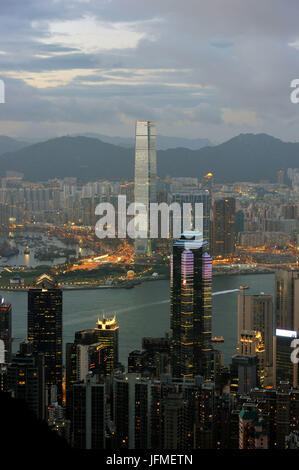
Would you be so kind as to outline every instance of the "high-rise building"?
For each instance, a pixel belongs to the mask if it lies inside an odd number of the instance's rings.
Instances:
[[[192,377],[199,374],[209,379],[211,372],[211,328],[212,306],[212,259],[205,250],[206,243],[200,234],[183,234],[179,240],[174,243],[171,261],[171,308],[170,312],[171,348],[171,369],[174,377]]]
[[[234,394],[238,393],[245,394],[249,393],[251,389],[255,388],[257,385],[257,355],[235,355],[232,357],[231,370],[231,392]]]
[[[86,375],[90,371],[107,376],[110,376],[112,372],[118,365],[118,335],[119,327],[115,316],[110,318],[103,316],[102,319],[98,319],[96,328],[75,332],[75,339],[74,343],[69,343],[67,347],[66,365],[67,377],[71,382],[76,374],[76,380],[85,380]]]
[[[97,351],[100,356],[100,360],[105,366],[105,371],[106,375],[111,375],[112,371],[117,367],[119,361],[118,354],[118,337],[119,327],[117,323],[116,317],[108,318],[103,316],[101,320],[100,318],[97,323],[96,333],[97,341],[100,345],[100,349]]]
[[[238,297],[238,342],[240,344],[241,332],[245,330],[252,330],[261,333],[262,341],[265,348],[265,366],[269,367],[272,366],[273,358],[273,307],[272,296],[264,294],[249,295],[241,293]]]
[[[79,382],[72,385],[72,412],[71,416],[72,426],[72,441],[73,447],[83,449],[105,449],[106,408],[105,387],[104,383],[99,382],[96,376],[89,375],[84,382]]]
[[[277,173],[277,182],[279,186],[283,186],[284,184],[285,171],[283,170],[279,170]]]
[[[235,213],[236,211],[234,198],[214,199],[212,214],[212,253],[213,257],[221,256],[224,257],[233,255],[235,251],[236,234],[235,219]]]
[[[150,203],[156,202],[156,179],[157,175],[156,154],[156,128],[155,123],[148,121],[136,121],[136,128],[135,161],[135,203],[144,205],[147,211],[147,216],[140,216],[139,221],[141,222],[134,228],[143,233],[143,237],[135,239],[135,250],[136,254],[145,254],[149,255],[151,252],[150,225]]]
[[[11,362],[7,367],[7,383],[8,391],[12,393],[14,398],[26,402],[28,407],[38,418],[43,419],[45,418],[45,392],[44,369],[44,359],[43,354],[38,353],[34,356],[33,352],[32,343],[24,340],[20,345],[20,350],[17,354],[13,355]]]
[[[285,329],[299,331],[299,269],[288,268],[286,269],[278,269],[275,274],[276,302],[276,328],[281,329]]]
[[[164,449],[180,449],[184,448],[184,441],[186,433],[185,424],[185,405],[183,395],[182,393],[171,393],[165,398],[164,411]]]
[[[4,298],[0,296],[0,340],[2,340],[4,344],[4,364],[6,364],[10,361],[11,357],[12,335],[12,308],[11,303],[5,302]],[[1,357],[0,360],[1,362]]]
[[[208,190],[211,195],[212,195],[213,189],[213,174],[210,172],[203,177],[201,181],[201,185],[202,189],[207,190]]]
[[[265,371],[265,349],[262,338],[261,332],[257,331],[246,330],[242,330],[238,346],[238,354],[246,356],[256,356],[257,360],[257,386],[262,387],[269,384],[269,381],[265,382],[265,375],[269,376],[268,375],[268,371]]]
[[[149,449],[149,425],[150,403],[149,394],[150,396],[150,381],[141,377],[139,374],[131,373],[124,375],[120,374],[114,376],[113,387],[113,400],[114,420],[116,428],[116,442],[117,448],[142,449]]]
[[[291,346],[292,341],[297,338],[297,332],[289,330],[281,329],[276,329],[276,333],[273,339],[273,378],[274,386],[279,386],[280,382],[288,381],[291,386],[297,389],[298,379],[298,365],[292,362],[291,358],[291,354],[293,350]]]
[[[34,286],[29,289],[28,294],[28,340],[32,342],[34,353],[43,353],[45,362],[45,382],[48,389],[48,398],[49,400],[52,386],[57,388],[57,399],[60,404],[62,400],[62,291],[51,276],[43,274],[36,281]]]

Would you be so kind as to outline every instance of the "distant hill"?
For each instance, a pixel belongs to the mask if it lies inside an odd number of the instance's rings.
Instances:
[[[50,179],[56,177],[64,177],[69,176],[94,178],[94,177],[115,179],[132,177],[133,165],[133,153],[132,149],[127,149],[102,142],[98,139],[83,137],[59,137],[43,142],[31,145],[16,152],[6,153],[0,157],[0,171],[1,175],[7,170],[14,170],[24,173],[24,179],[35,181]]]
[[[157,150],[165,150],[180,147],[182,147],[193,150],[197,150],[202,148],[206,146],[210,146],[213,144],[207,139],[191,139],[176,137],[172,137],[157,135]],[[108,136],[100,134],[92,133],[87,133],[82,135],[86,137],[96,138],[104,142],[120,146],[127,148],[134,148],[135,144],[135,140],[133,138],[115,137]]]
[[[183,176],[202,175],[210,171],[213,172],[217,181],[225,182],[242,181],[251,181],[256,182],[262,180],[277,181],[277,171],[281,169],[294,168],[299,167],[299,143],[287,143],[266,134],[241,134],[219,145],[211,147],[206,147],[197,151],[191,151],[187,149],[180,149],[168,150],[164,152],[158,162],[158,170],[160,175],[164,176],[168,174],[177,176],[179,175]]]
[[[258,181],[262,180],[277,181],[277,170],[299,167],[299,143],[287,143],[265,134],[242,134],[216,146],[205,147],[196,151],[184,148],[177,148],[157,152],[158,168],[158,176],[195,176],[200,177],[209,171],[213,171],[216,181],[222,182],[245,181]],[[35,144],[14,152],[6,153],[0,157],[0,174],[4,175],[6,170],[14,170],[24,173],[26,179],[34,181],[60,177],[72,176],[92,179],[97,178],[117,179],[126,178],[133,178],[134,170],[134,150],[102,142],[98,139],[81,136],[77,137],[62,137]]]
[[[10,137],[2,135],[0,135],[0,155],[5,153],[8,152],[14,152],[28,145],[27,143],[20,141],[14,139]]]

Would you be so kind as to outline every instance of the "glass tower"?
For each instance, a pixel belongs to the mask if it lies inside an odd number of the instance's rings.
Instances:
[[[179,240],[174,243],[171,261],[171,335],[171,357],[172,373],[174,377],[192,377],[196,375],[201,375],[207,379],[211,376],[211,327],[212,305],[212,259],[205,250],[206,243],[200,234],[193,234],[192,238],[187,238],[188,234],[183,234]]]
[[[157,173],[156,154],[156,128],[155,123],[147,121],[136,121],[136,128],[135,161],[135,202],[138,210],[138,204],[143,204],[147,211],[147,215],[139,218],[140,223],[136,225],[136,230],[143,233],[142,237],[135,239],[135,253],[149,255],[151,252],[150,229],[149,220],[149,206],[151,202],[156,202],[156,177]]]
[[[51,387],[56,385],[58,402],[61,403],[62,397],[62,291],[53,278],[43,273],[35,282],[35,286],[30,288],[28,292],[28,340],[32,342],[34,352],[43,353],[45,362],[45,383],[48,388],[48,395],[50,398]]]

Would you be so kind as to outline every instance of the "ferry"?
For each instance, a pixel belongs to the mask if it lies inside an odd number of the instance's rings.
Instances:
[[[224,340],[223,336],[219,336],[221,337],[213,337],[211,338],[211,342],[216,343],[223,343],[224,341]]]
[[[239,290],[242,291],[240,290],[245,290],[249,289],[249,286],[240,286]]]

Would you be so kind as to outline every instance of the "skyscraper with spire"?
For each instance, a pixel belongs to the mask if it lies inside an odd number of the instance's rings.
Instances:
[[[212,306],[212,259],[205,250],[206,243],[201,234],[190,233],[182,234],[180,239],[174,243],[171,261],[171,310],[170,314],[171,330],[171,369],[174,377],[192,377],[196,375],[201,375],[207,379],[211,376],[211,328]]]
[[[154,122],[146,121],[136,121],[135,164],[135,204],[143,204],[147,211],[147,217],[144,216],[139,219],[140,222],[136,228],[139,232],[143,232],[143,236],[135,240],[135,253],[150,255],[151,250],[149,211],[151,201],[152,202],[156,202],[156,178],[157,174],[156,153],[156,127]]]

